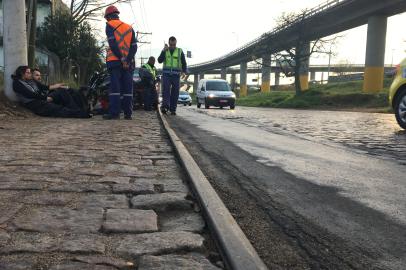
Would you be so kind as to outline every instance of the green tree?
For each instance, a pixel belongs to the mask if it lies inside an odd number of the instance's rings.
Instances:
[[[103,60],[102,58],[103,48],[92,33],[92,28],[87,22],[83,22],[77,29],[76,33],[76,37],[75,50],[72,50],[71,55],[72,59],[75,59],[77,64],[80,69],[78,73],[80,77],[80,83],[88,82],[87,81],[94,71],[100,71],[103,67]]]
[[[72,63],[76,68],[76,73],[78,77],[78,82],[82,84],[86,83],[90,75],[95,71],[101,69],[102,65],[102,49],[93,33],[91,26],[86,22],[77,23],[68,12],[58,12],[53,16],[47,17],[43,25],[39,30],[37,43],[58,55],[64,64],[64,69],[61,73],[71,74],[71,69]]]

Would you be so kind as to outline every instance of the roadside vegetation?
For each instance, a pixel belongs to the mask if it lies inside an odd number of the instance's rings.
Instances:
[[[363,81],[334,83],[322,85],[312,85],[309,90],[304,92],[300,95],[295,95],[295,90],[294,86],[285,87],[278,90],[273,90],[269,93],[251,93],[246,97],[240,97],[237,101],[237,105],[241,106],[262,107],[284,108],[313,109],[351,110],[360,111],[385,112],[390,112],[391,109],[388,103],[388,91],[391,81],[386,79],[384,88],[381,92],[374,94],[365,93],[362,91]]]

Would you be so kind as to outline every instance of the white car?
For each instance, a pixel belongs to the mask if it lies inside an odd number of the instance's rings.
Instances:
[[[231,90],[230,86],[227,81],[223,80],[213,79],[203,79],[199,81],[197,92],[197,107],[200,108],[202,104],[208,109],[212,106],[221,108],[226,107],[230,107],[230,109],[235,109],[236,95]]]

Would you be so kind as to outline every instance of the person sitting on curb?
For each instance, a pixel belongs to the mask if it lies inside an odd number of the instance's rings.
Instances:
[[[30,68],[27,66],[19,66],[16,70],[14,75],[12,75],[13,83],[13,89],[22,105],[34,113],[40,116],[51,117],[80,118],[90,118],[91,116],[89,113],[78,105],[67,91],[66,86],[63,90],[64,85],[60,84],[54,85],[50,87],[38,84],[32,80],[32,74]],[[49,92],[51,89],[56,91]]]
[[[42,84],[42,76],[40,70],[36,68],[35,67],[32,71],[32,80],[36,83],[39,88],[45,90],[43,91],[49,92],[58,89],[62,88],[67,88],[67,86],[65,84],[61,83],[59,83],[47,86],[44,84]]]
[[[86,98],[83,93],[83,89],[79,90],[72,89],[62,83],[54,84],[48,86],[42,83],[42,78],[40,70],[35,67],[32,71],[32,78],[35,83],[40,90],[47,92],[47,100],[56,104],[65,105],[69,103],[71,99],[82,109],[85,111],[88,110],[88,103]]]

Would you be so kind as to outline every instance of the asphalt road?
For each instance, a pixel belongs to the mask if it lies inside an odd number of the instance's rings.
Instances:
[[[191,107],[179,107],[177,118],[168,116],[169,121],[226,204],[265,262],[272,269],[406,269],[406,134],[397,127],[392,115],[378,114],[244,108],[238,108],[234,111],[213,109],[208,110]]]

